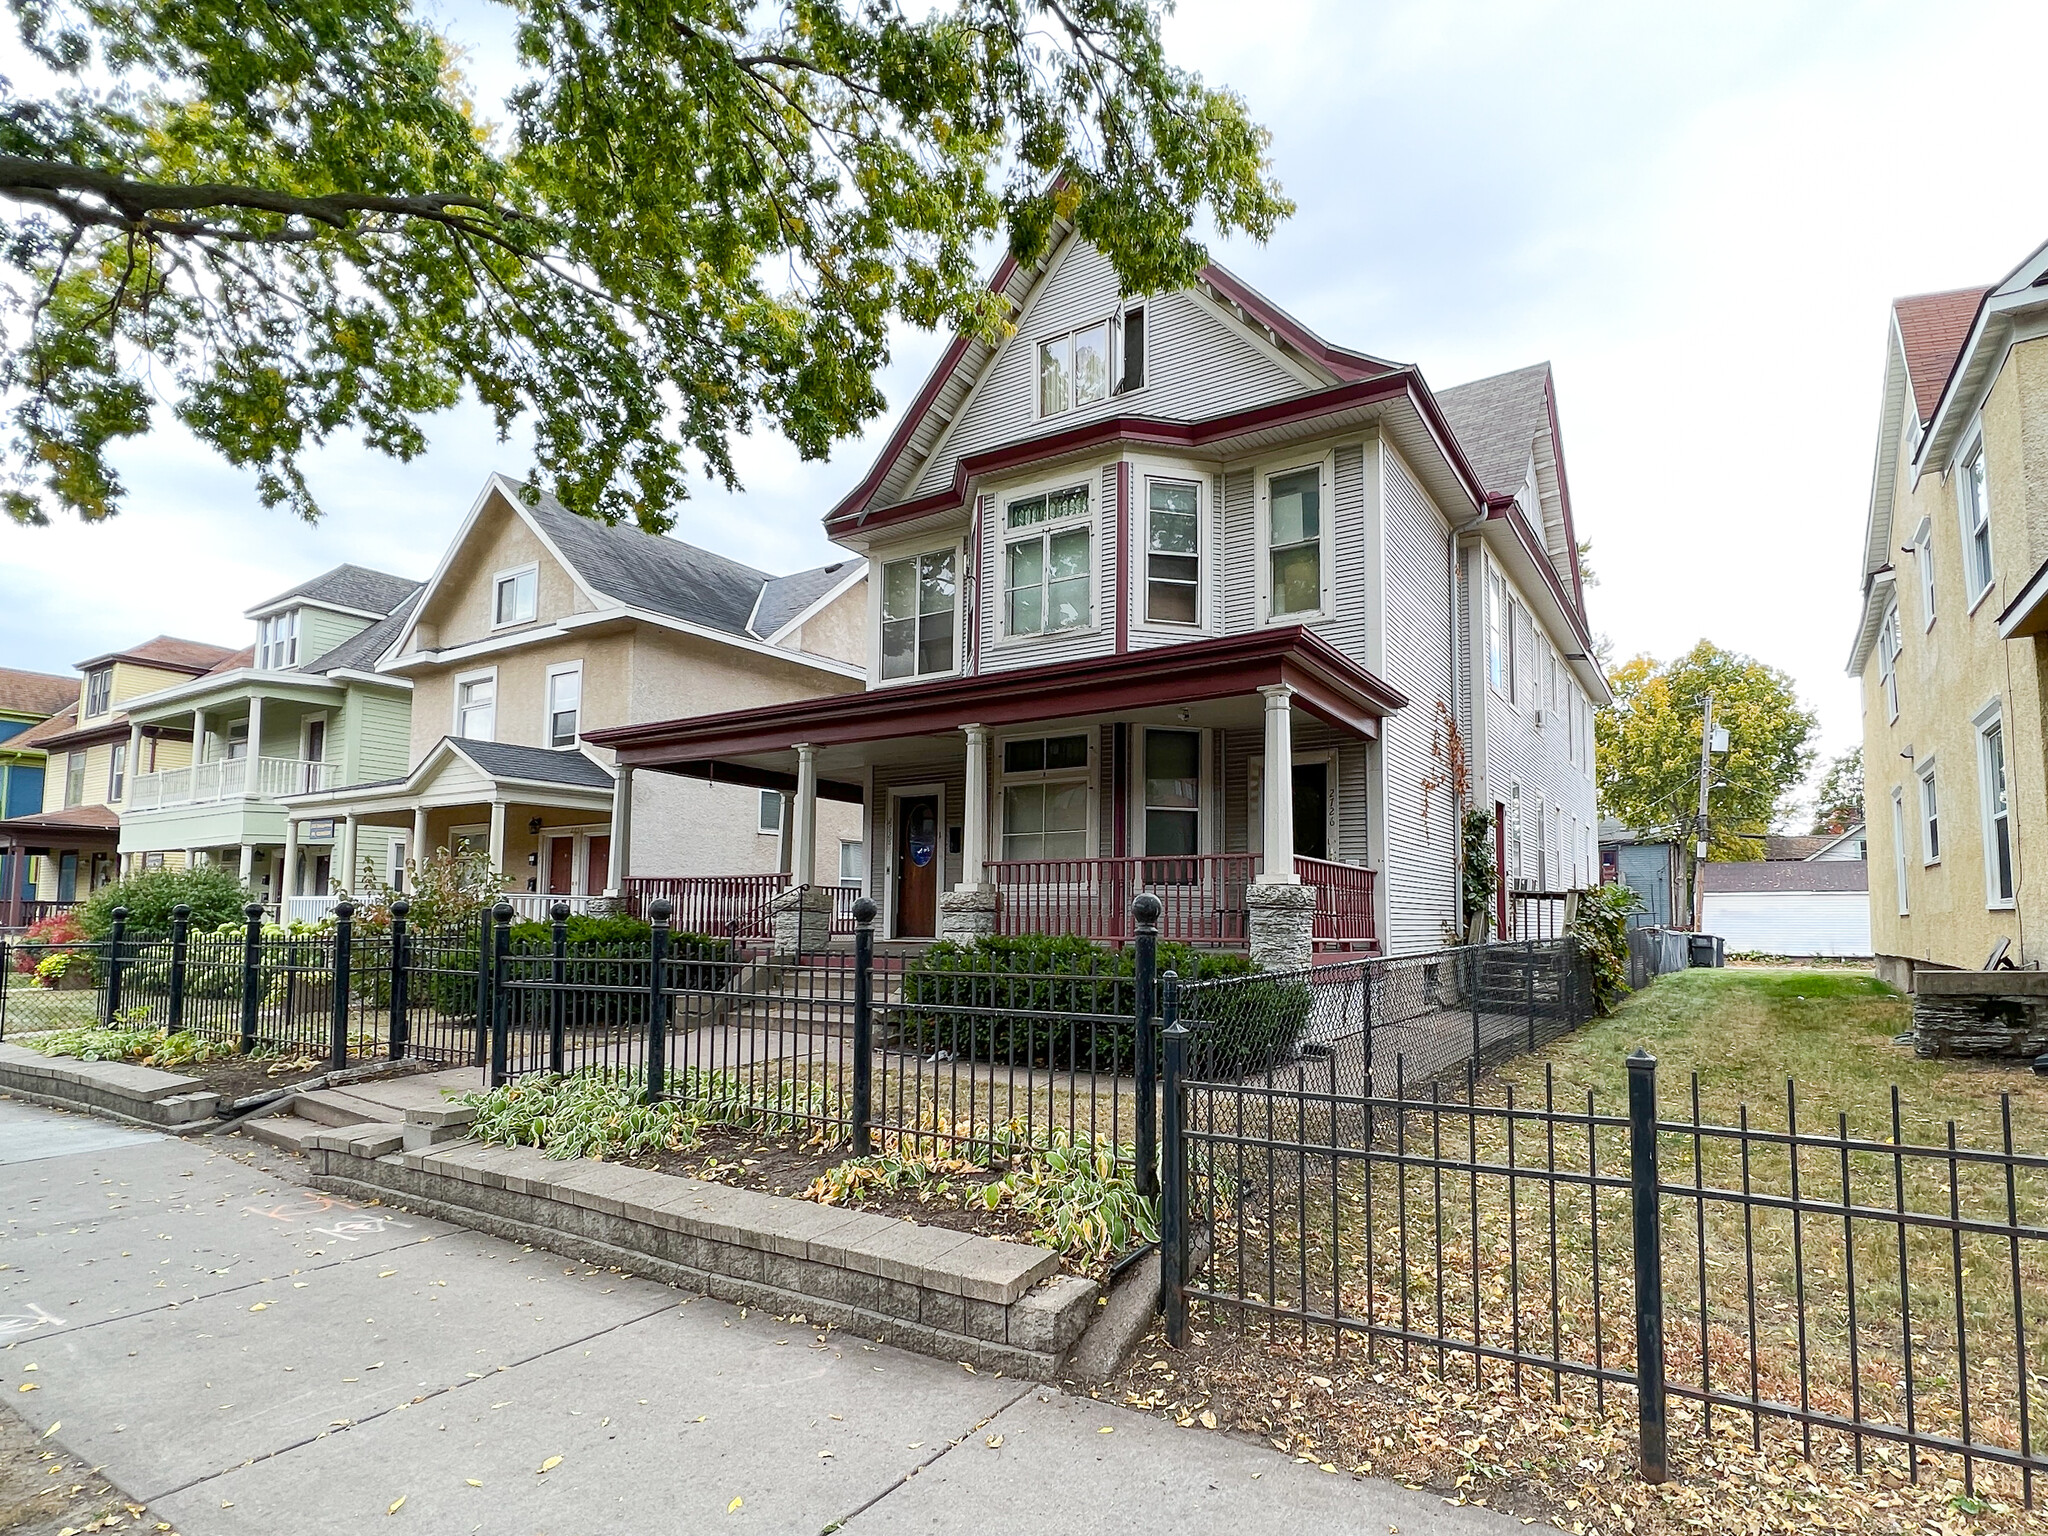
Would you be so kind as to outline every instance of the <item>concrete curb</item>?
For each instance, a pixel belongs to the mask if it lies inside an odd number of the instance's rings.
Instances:
[[[549,1160],[535,1150],[458,1141],[405,1150],[407,1127],[381,1124],[338,1128],[313,1135],[304,1142],[312,1184],[352,1196],[375,1198],[538,1247],[691,1288],[724,1300],[791,1313],[913,1351],[1037,1380],[1057,1380],[1070,1353],[1099,1313],[1096,1282],[1058,1271],[1057,1256],[1049,1250],[614,1164]]]
[[[176,1135],[189,1135],[211,1128],[221,1098],[197,1079],[128,1063],[79,1061],[69,1057],[47,1057],[23,1047],[0,1043],[0,1091],[34,1102],[87,1113],[124,1124]]]

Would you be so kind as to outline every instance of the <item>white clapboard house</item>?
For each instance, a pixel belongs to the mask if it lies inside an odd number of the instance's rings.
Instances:
[[[749,783],[790,793],[800,829],[823,797],[864,806],[865,887],[881,902],[884,938],[1053,931],[1121,939],[1136,892],[1160,896],[1166,935],[1296,960],[1315,948],[1399,952],[1439,947],[1457,924],[1458,800],[1496,811],[1503,887],[1536,892],[1597,881],[1591,707],[1607,700],[1584,607],[1551,375],[1544,364],[1434,393],[1416,368],[1330,344],[1218,266],[1185,291],[1130,297],[1096,248],[1068,232],[1039,263],[1004,262],[991,281],[1015,321],[1002,345],[955,338],[872,465],[824,519],[830,537],[869,560],[866,691],[602,731],[591,738],[637,769]]]

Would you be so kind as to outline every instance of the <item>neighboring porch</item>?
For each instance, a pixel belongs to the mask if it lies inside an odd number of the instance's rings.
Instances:
[[[325,915],[343,893],[358,893],[373,879],[404,892],[411,878],[410,867],[438,852],[482,852],[499,875],[506,898],[522,918],[543,919],[558,901],[579,912],[614,908],[624,855],[614,778],[606,768],[581,753],[445,737],[406,778],[287,798],[284,915],[309,921]]]
[[[864,805],[865,885],[881,907],[880,936],[892,940],[1053,933],[1117,942],[1131,937],[1130,902],[1143,891],[1162,901],[1162,938],[1249,950],[1274,963],[1307,962],[1317,949],[1374,952],[1384,928],[1377,864],[1380,845],[1379,720],[1407,701],[1308,633],[1290,627],[1073,664],[1049,672],[1018,670],[596,734],[630,772],[648,769],[780,790],[793,796],[799,862],[779,903],[819,940],[842,926],[804,853],[820,797]],[[682,907],[711,898],[716,882],[677,881],[669,897]]]
[[[0,820],[0,928],[18,929],[67,909],[115,877],[119,825],[117,813],[104,806],[81,806],[68,809]]]

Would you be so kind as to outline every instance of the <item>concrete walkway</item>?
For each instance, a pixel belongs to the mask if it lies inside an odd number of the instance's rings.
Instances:
[[[753,1313],[385,1208],[355,1206],[301,1187],[241,1142],[182,1141],[0,1100],[0,1398],[54,1445],[91,1464],[181,1533],[576,1532],[1003,1533],[1170,1530],[1187,1535],[1508,1533],[1520,1522],[1381,1483],[1328,1475],[1255,1445]]]

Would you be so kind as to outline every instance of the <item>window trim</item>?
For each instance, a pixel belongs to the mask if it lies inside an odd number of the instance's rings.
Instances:
[[[456,674],[451,680],[451,703],[452,707],[451,734],[456,740],[472,740],[495,741],[499,739],[496,734],[497,720],[500,705],[497,667],[490,667]],[[479,738],[465,736],[463,729],[463,693],[466,685],[487,680],[492,684],[491,723],[491,735]]]
[[[1133,462],[1132,473],[1138,492],[1132,499],[1132,525],[1128,531],[1131,628],[1181,636],[1212,631],[1211,579],[1210,490],[1207,476],[1187,469]],[[1149,606],[1149,536],[1151,488],[1156,482],[1194,487],[1196,494],[1195,582],[1196,618],[1192,621],[1151,618]]]
[[[584,666],[583,660],[579,658],[574,661],[550,664],[546,670],[543,698],[542,745],[552,750],[571,751],[577,748],[581,730],[583,712],[582,685]],[[557,677],[573,675],[577,678],[577,700],[575,708],[575,728],[568,743],[557,743],[554,738],[554,717],[557,712],[554,707],[553,691]]]
[[[1908,864],[1905,843],[1905,818],[1903,786],[1894,785],[1891,792],[1891,797],[1894,843],[1894,867],[1897,915],[1902,918],[1910,916],[1910,905],[1908,879]]]
[[[1988,472],[1982,428],[1980,422],[1973,429],[1957,459],[1956,492],[1967,612],[1973,615],[1996,583],[1995,551],[1990,525]],[[1973,548],[1979,526],[1983,529],[1985,550],[1985,578],[1981,587],[1975,586]],[[1973,469],[1984,466],[1985,488],[1981,504],[1975,493]]]
[[[1006,852],[1005,791],[1011,784],[1080,782],[1086,785],[1086,822],[1083,832],[1083,853],[1059,858],[1093,858],[1100,855],[1099,785],[1102,753],[1099,730],[1085,727],[1075,730],[1019,729],[995,735],[990,741],[992,798],[989,861],[1011,863]],[[1044,740],[1070,736],[1081,736],[1086,743],[1087,761],[1084,769],[1007,771],[1004,767],[1007,743],[1022,740]]]
[[[755,832],[759,835],[780,838],[782,833],[783,809],[783,796],[781,791],[762,787],[758,792]],[[774,825],[767,824],[767,811],[772,804],[775,809]]]
[[[1220,852],[1220,827],[1214,783],[1214,747],[1210,729],[1182,724],[1138,725],[1130,756],[1127,804],[1133,814],[1128,817],[1126,835],[1131,854],[1138,857],[1175,857],[1179,855],[1154,855],[1146,845],[1146,814],[1149,809],[1145,795],[1145,759],[1147,738],[1153,730],[1176,734],[1194,734],[1198,739],[1197,840],[1196,856]]]
[[[118,741],[110,744],[106,803],[110,805],[124,801],[128,773],[127,754],[128,742]]]
[[[865,892],[867,882],[867,869],[864,838],[851,839],[840,836],[837,841],[839,851],[838,860],[839,875],[838,882],[840,886]],[[847,875],[847,852],[850,848],[855,851],[854,865],[856,873],[850,880]]]
[[[1326,451],[1312,458],[1287,458],[1271,460],[1255,466],[1254,509],[1256,529],[1258,601],[1261,627],[1317,623],[1334,617],[1333,560],[1334,488],[1333,453]],[[1273,478],[1312,469],[1318,474],[1319,514],[1316,543],[1319,563],[1319,604],[1315,610],[1292,610],[1284,614],[1273,613],[1271,554],[1270,482]],[[1285,547],[1302,547],[1309,542],[1305,540]]]
[[[495,572],[492,579],[491,614],[490,628],[493,633],[539,622],[538,583],[538,560],[516,567],[508,568]],[[529,575],[534,577],[533,612],[528,616],[502,620],[499,616],[499,595],[505,583]]]
[[[1918,793],[1922,867],[1935,867],[1941,864],[1939,792],[1936,770],[1937,760],[1932,755],[1915,765]]]
[[[2004,732],[2002,699],[1994,699],[1972,719],[1976,742],[1980,799],[1980,826],[1984,858],[1984,880],[1987,910],[2009,910],[2015,908],[2018,879],[2017,841],[2012,817],[2010,747]],[[1992,768],[1987,741],[1994,730],[1998,733],[2006,802],[2004,814],[2008,870],[2013,890],[2001,893],[1997,883],[1996,819],[1993,807]]]
[[[1511,707],[1515,704],[1516,671],[1513,614],[1515,600],[1505,572],[1490,559],[1485,564],[1486,683],[1490,692]],[[1497,678],[1494,663],[1497,654],[1501,663]]]
[[[874,553],[870,555],[871,623],[870,687],[902,686],[960,674],[964,664],[967,615],[964,578],[972,565],[962,541],[947,544],[924,546],[893,554]],[[887,567],[906,561],[915,562],[942,554],[952,554],[954,564],[953,618],[954,622],[952,661],[943,671],[924,672],[914,668],[921,635],[922,613],[915,615],[918,628],[913,631],[913,671],[900,677],[883,676],[883,654],[884,596]]]
[[[1919,584],[1923,609],[1923,633],[1930,631],[1936,619],[1936,589],[1932,542],[1932,517],[1923,517],[1914,535],[1914,547],[1917,555]]]
[[[112,696],[113,666],[109,665],[86,673],[82,694],[81,719],[93,719],[112,712]],[[96,685],[104,683],[103,696],[95,703]]]
[[[1104,620],[1101,588],[1104,544],[1102,481],[1105,464],[1095,464],[1065,473],[1036,479],[993,490],[990,523],[993,537],[991,595],[995,608],[992,643],[996,648],[1026,647],[1102,633]],[[1007,517],[1011,504],[1054,492],[1082,488],[1088,496],[1088,512],[1082,517],[1034,525],[1043,543],[1054,529],[1087,528],[1090,543],[1088,580],[1089,616],[1087,623],[1060,629],[1018,633],[1011,632],[1007,556],[1010,545],[1027,537],[1022,529],[1013,540]],[[956,622],[956,657],[959,626]]]
[[[1880,622],[1877,649],[1879,677],[1886,706],[1888,723],[1896,722],[1900,714],[1898,682],[1898,661],[1902,651],[1902,628],[1895,591]]]
[[[84,804],[87,754],[84,750],[74,750],[66,754],[63,802],[63,808],[70,809]]]

